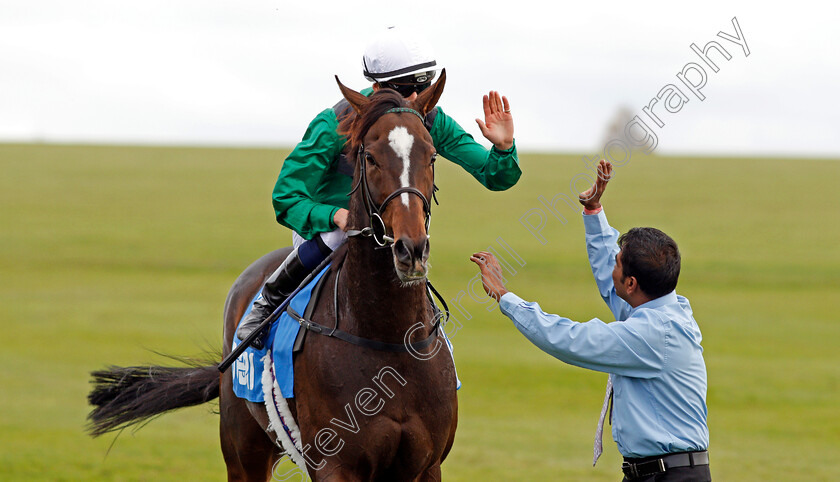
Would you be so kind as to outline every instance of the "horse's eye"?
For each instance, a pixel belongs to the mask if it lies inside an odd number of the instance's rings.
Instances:
[[[370,152],[365,152],[365,160],[369,163],[373,165],[376,165],[375,159],[374,158]]]
[[[438,154],[434,153],[431,155],[430,164],[434,165],[433,164],[435,163],[437,155]]]

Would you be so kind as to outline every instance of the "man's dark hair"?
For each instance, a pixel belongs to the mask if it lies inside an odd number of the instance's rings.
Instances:
[[[669,293],[676,288],[680,271],[681,259],[676,242],[665,233],[655,228],[644,227],[633,228],[619,237],[618,244],[621,249],[622,275],[626,277],[631,276],[635,277],[641,290],[652,298],[657,298]]]

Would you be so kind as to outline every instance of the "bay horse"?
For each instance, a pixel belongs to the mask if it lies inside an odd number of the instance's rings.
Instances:
[[[315,325],[334,327],[366,343],[353,343],[320,333],[307,332],[301,351],[294,356],[295,398],[286,400],[297,422],[309,477],[316,481],[441,480],[441,464],[452,447],[457,424],[456,378],[452,357],[447,349],[423,350],[430,356],[418,356],[410,350],[384,350],[382,346],[411,345],[409,340],[433,340],[436,348],[445,343],[427,292],[429,199],[433,196],[435,149],[423,120],[440,98],[445,82],[445,70],[438,81],[410,102],[391,89],[382,89],[367,97],[336,81],[353,110],[340,124],[347,138],[348,158],[355,157],[353,189],[350,195],[347,242],[336,252],[311,319]],[[90,415],[89,432],[95,436],[136,424],[173,409],[199,404],[219,397],[220,439],[229,481],[267,481],[281,457],[264,404],[237,398],[232,389],[232,369],[220,374],[214,364],[187,367],[114,367],[93,373],[95,385],[88,399],[95,408]],[[240,275],[229,292],[224,308],[223,355],[230,353],[236,326],[261,286],[291,251],[288,247],[262,256]]]

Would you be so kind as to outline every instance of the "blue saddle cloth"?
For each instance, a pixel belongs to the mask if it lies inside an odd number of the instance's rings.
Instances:
[[[301,327],[299,323],[293,319],[284,311],[270,328],[267,342],[262,350],[257,350],[249,346],[237,359],[231,367],[234,393],[239,397],[254,402],[264,402],[263,384],[264,358],[270,350],[274,367],[274,374],[281,392],[285,398],[294,398],[294,390],[293,345]],[[329,268],[329,265],[320,273],[292,299],[289,305],[298,313],[303,314],[311,300],[313,288]],[[250,313],[253,303],[261,294],[261,289],[249,305],[243,317]],[[241,341],[235,336],[231,347],[236,348]]]

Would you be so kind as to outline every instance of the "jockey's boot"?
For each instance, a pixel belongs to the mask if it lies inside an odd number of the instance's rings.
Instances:
[[[236,333],[239,340],[245,340],[270,314],[293,292],[312,270],[304,265],[299,255],[298,249],[294,249],[291,253],[278,268],[268,279],[262,289],[261,295],[254,302],[251,311],[241,323]],[[264,329],[262,333],[250,343],[252,347],[259,350],[263,348],[268,330]]]

